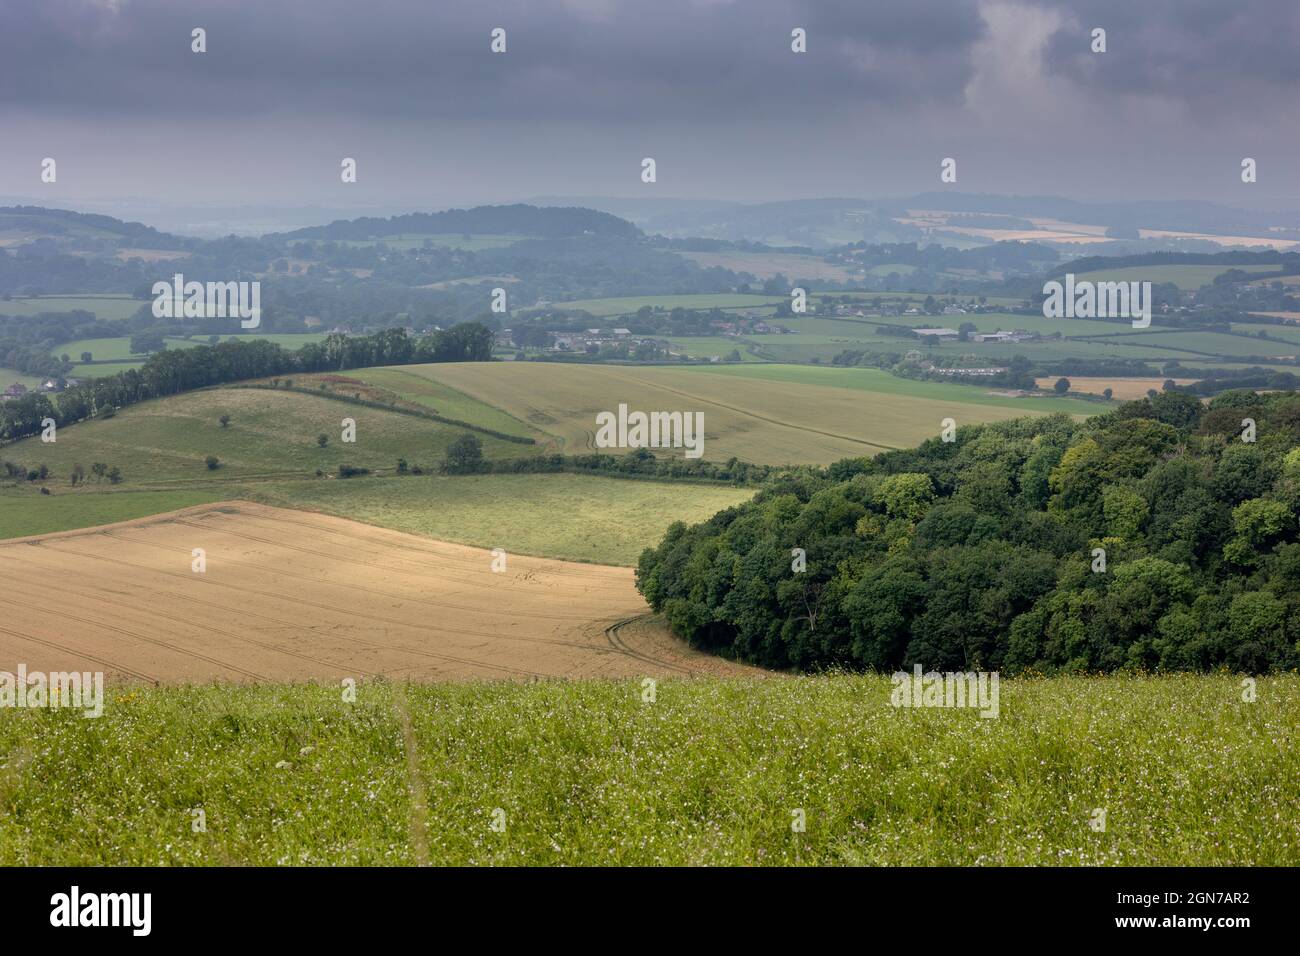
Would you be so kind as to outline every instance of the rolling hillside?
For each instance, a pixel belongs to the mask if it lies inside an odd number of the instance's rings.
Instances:
[[[962,425],[1056,411],[1091,415],[1097,407],[1073,400],[1008,398],[978,387],[910,382],[872,369],[812,369],[759,365],[723,369],[573,365],[542,363],[495,363],[487,366],[454,364],[409,367],[408,371],[464,392],[560,440],[567,454],[594,450],[595,415],[626,403],[632,411],[702,411],[705,416],[705,459],[724,461],[732,457],[769,464],[819,464],[915,444],[938,433],[946,417]]]

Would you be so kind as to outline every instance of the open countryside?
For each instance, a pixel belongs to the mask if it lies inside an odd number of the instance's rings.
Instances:
[[[909,392],[908,383],[868,370],[752,366],[753,374],[732,370],[611,367],[501,363],[482,368],[448,365],[415,367],[407,370],[464,392],[562,441],[566,452],[594,450],[595,415],[626,403],[630,409],[667,409],[704,411],[706,424],[705,457],[721,461],[733,457],[772,464],[827,463],[838,458],[872,454],[885,449],[905,447],[938,434],[944,418],[955,416],[959,424],[1001,420],[1028,413],[1085,413],[1091,410],[1084,403],[1046,398],[1030,405],[971,386],[935,384]]]

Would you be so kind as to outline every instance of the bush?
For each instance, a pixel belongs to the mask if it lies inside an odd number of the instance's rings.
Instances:
[[[455,439],[448,447],[443,467],[444,472],[451,474],[463,474],[472,473],[480,467],[483,461],[482,448],[481,442],[476,435],[466,433]]]
[[[366,468],[340,464],[337,472],[339,478],[348,478],[358,476],[366,475],[370,473],[370,469]]]
[[[205,463],[209,471],[210,470],[216,470],[219,466],[220,463],[218,457],[213,455],[208,455],[205,459]]]

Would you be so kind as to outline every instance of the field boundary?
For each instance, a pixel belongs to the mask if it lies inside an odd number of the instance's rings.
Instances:
[[[325,389],[310,389],[299,386],[280,386],[260,384],[253,382],[242,382],[209,387],[194,391],[219,390],[258,390],[282,392],[292,392],[315,396],[373,409],[427,419],[473,431],[516,444],[537,445],[536,438],[512,435],[485,427],[440,415],[431,410],[399,406],[337,394]]]

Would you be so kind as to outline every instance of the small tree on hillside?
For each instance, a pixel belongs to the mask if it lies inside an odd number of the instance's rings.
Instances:
[[[470,473],[476,470],[481,464],[483,459],[481,442],[476,435],[466,433],[454,440],[448,447],[444,464],[444,471],[451,473]]]
[[[227,428],[231,420],[230,415],[224,414],[220,417],[219,421],[222,428]]]
[[[1070,390],[1071,384],[1068,378],[1062,377],[1055,382],[1054,387],[1055,392],[1059,395],[1064,395]]]

